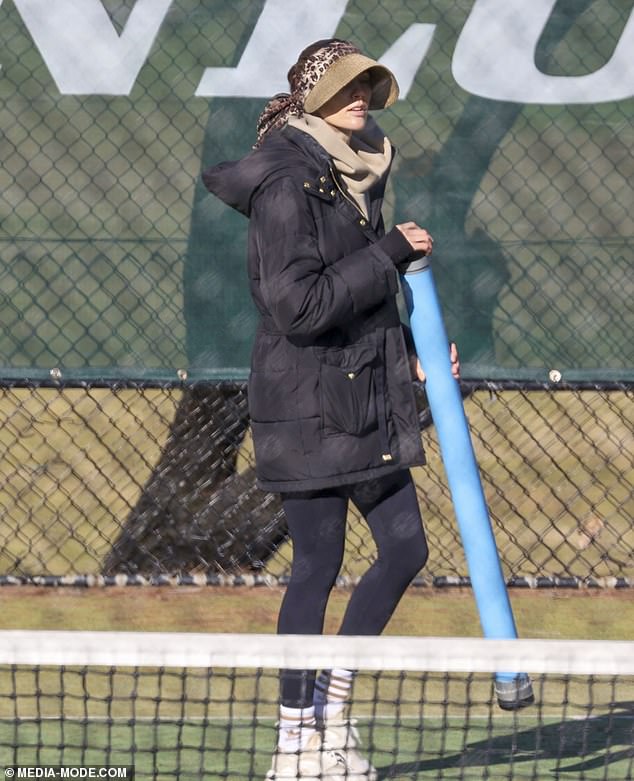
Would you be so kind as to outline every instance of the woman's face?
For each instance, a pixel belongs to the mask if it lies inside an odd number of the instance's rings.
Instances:
[[[366,70],[345,86],[320,108],[316,113],[329,124],[345,133],[348,138],[355,131],[362,130],[366,123],[368,114],[368,108],[372,92],[371,75]]]

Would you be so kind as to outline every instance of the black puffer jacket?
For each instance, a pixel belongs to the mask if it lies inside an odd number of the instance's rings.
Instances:
[[[270,135],[262,146],[239,161],[224,163],[203,172],[203,181],[209,190],[250,218],[248,264],[251,293],[261,317],[253,349],[249,387],[249,401],[259,486],[270,491],[309,490],[361,481],[424,462],[406,345],[396,302],[398,287],[395,263],[404,260],[412,250],[396,227],[385,236],[381,214],[385,176],[368,193],[370,220],[366,219],[342,188],[326,151],[309,135],[289,126]]]

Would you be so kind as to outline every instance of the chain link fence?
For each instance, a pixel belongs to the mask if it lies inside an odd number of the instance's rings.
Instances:
[[[463,395],[505,575],[516,584],[630,585],[634,576],[634,419],[634,312],[632,96],[634,65],[616,57],[631,36],[632,3],[615,0],[508,2],[508,18],[493,15],[473,31],[487,0],[332,0],[316,9],[284,0],[155,0],[86,0],[77,7],[71,2],[7,0],[0,6],[0,419],[0,582],[284,582],[291,558],[278,499],[255,489],[245,385],[255,318],[244,273],[246,221],[204,192],[199,174],[207,164],[244,155],[253,143],[255,120],[267,96],[305,43],[334,34],[355,40],[374,57],[386,57],[399,76],[403,99],[379,121],[399,151],[385,208],[386,223],[412,218],[430,227],[435,237],[435,275],[450,335],[461,349]],[[417,387],[428,467],[414,472],[432,553],[421,583],[464,583],[467,573],[424,391]],[[460,62],[479,40],[517,46],[517,29],[527,36],[540,99],[530,95],[531,78],[517,79],[526,100],[504,97],[500,71],[481,48],[467,62],[498,97],[466,90],[456,80]],[[375,552],[363,522],[352,512],[342,583],[355,581]],[[611,68],[606,95],[591,86]],[[576,100],[565,99],[570,85],[578,85]]]
[[[243,383],[202,383],[190,386],[123,384],[106,387],[23,384],[2,388],[2,408],[4,412],[0,538],[0,568],[5,582],[94,583],[232,583],[283,582],[289,570],[290,552],[279,501],[255,488],[245,389]],[[524,383],[462,382],[464,400],[505,575],[516,585],[629,585],[634,577],[634,530],[632,526],[633,416],[634,387],[620,383],[557,388]],[[413,470],[432,554],[420,582],[427,584],[467,583],[467,571],[435,435],[422,388],[417,388],[428,466]],[[352,511],[341,583],[355,582],[375,552],[363,521]]]

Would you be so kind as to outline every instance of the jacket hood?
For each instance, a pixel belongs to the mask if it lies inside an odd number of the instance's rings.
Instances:
[[[261,187],[280,177],[296,174],[304,178],[316,176],[328,167],[329,158],[321,146],[311,137],[301,131],[287,126],[266,138],[262,145],[239,160],[224,162],[206,169],[202,175],[203,183],[208,190],[234,209],[249,217],[254,196]]]

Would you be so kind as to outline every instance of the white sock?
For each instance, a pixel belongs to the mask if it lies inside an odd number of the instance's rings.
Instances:
[[[322,671],[316,680],[314,694],[315,714],[317,719],[321,721],[333,721],[341,718],[348,703],[354,675],[353,671],[340,668],[334,668],[329,671]]]
[[[304,708],[292,708],[284,706],[280,706],[278,745],[279,751],[290,753],[302,750],[306,745],[308,741],[316,731],[315,709],[313,706]]]

